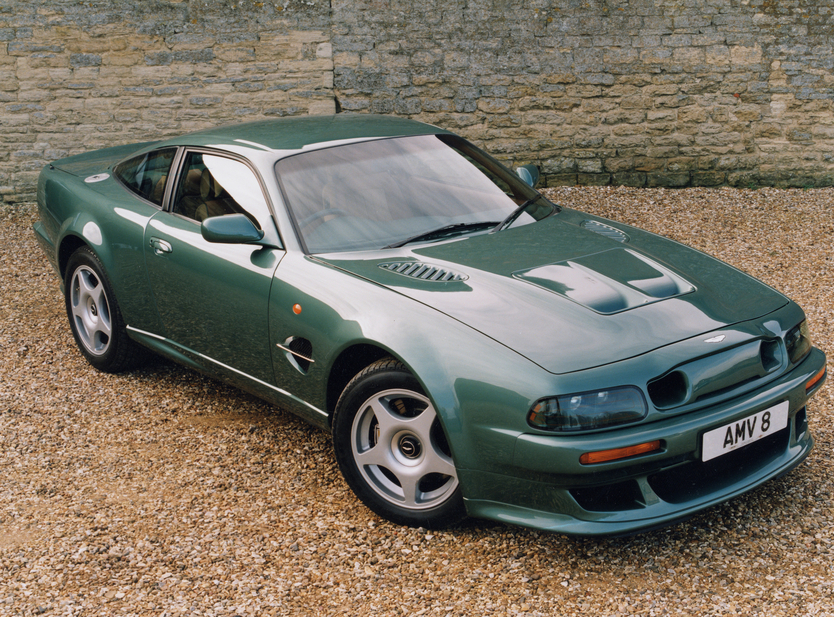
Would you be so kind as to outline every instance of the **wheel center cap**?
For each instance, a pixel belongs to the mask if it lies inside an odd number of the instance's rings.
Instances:
[[[93,301],[90,306],[90,311],[93,316],[97,316],[97,307],[95,303]]]
[[[407,435],[400,438],[398,445],[400,452],[407,458],[412,460],[419,458],[422,452],[422,447],[420,441],[412,435]]]

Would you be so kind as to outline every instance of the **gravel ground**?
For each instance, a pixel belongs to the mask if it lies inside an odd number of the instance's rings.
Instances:
[[[163,361],[119,377],[97,373],[85,363],[73,345],[57,283],[31,232],[35,208],[0,208],[0,609],[0,615],[464,615],[834,615],[832,417],[834,409],[830,385],[814,397],[809,418],[818,445],[808,460],[788,476],[674,527],[624,539],[576,539],[477,520],[442,533],[403,528],[384,522],[359,504],[341,480],[327,435],[243,393]],[[834,190],[801,191],[708,189],[640,190],[621,188],[562,188],[549,191],[556,201],[639,226],[693,245],[754,274],[797,300],[807,312],[816,344],[834,358],[834,229],[831,212]]]

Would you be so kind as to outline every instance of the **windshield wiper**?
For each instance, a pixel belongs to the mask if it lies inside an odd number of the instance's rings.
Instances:
[[[479,229],[494,228],[497,222],[480,221],[482,222],[457,223],[446,225],[439,228],[427,231],[398,242],[392,243],[383,247],[384,249],[393,248],[398,248],[410,243],[422,240],[428,240],[436,237],[440,237],[466,231],[474,231]]]
[[[510,226],[521,214],[525,212],[528,207],[543,197],[541,194],[540,194],[528,200],[521,204],[502,221],[494,227],[491,233],[494,233],[502,230]]]

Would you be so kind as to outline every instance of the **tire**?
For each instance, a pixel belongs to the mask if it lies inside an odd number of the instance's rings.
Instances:
[[[86,246],[77,249],[69,258],[65,280],[65,304],[70,326],[78,348],[93,367],[104,372],[117,373],[136,366],[146,354],[127,335],[124,322],[110,282],[97,256]]]
[[[333,438],[336,457],[343,476],[353,491],[366,506],[380,516],[395,523],[414,527],[441,528],[457,523],[465,517],[462,495],[448,443],[432,403],[424,393],[418,381],[403,364],[391,358],[385,358],[370,365],[353,378],[340,396],[333,421]]]

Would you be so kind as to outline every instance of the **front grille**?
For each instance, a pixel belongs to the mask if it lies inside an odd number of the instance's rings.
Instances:
[[[779,432],[739,449],[706,462],[694,461],[648,476],[649,485],[660,498],[668,503],[677,504],[693,500],[720,490],[734,483],[754,475],[760,469],[782,455],[787,447],[791,429],[787,427]]]
[[[654,405],[659,408],[667,408],[677,406],[681,404],[686,400],[688,391],[686,379],[683,373],[679,371],[674,371],[661,378],[649,383],[647,389],[650,397]]]
[[[697,401],[737,395],[761,385],[763,379],[772,377],[784,365],[780,342],[776,340],[757,340],[716,353],[682,365],[648,383],[647,389],[650,399],[657,409],[669,409]]]

